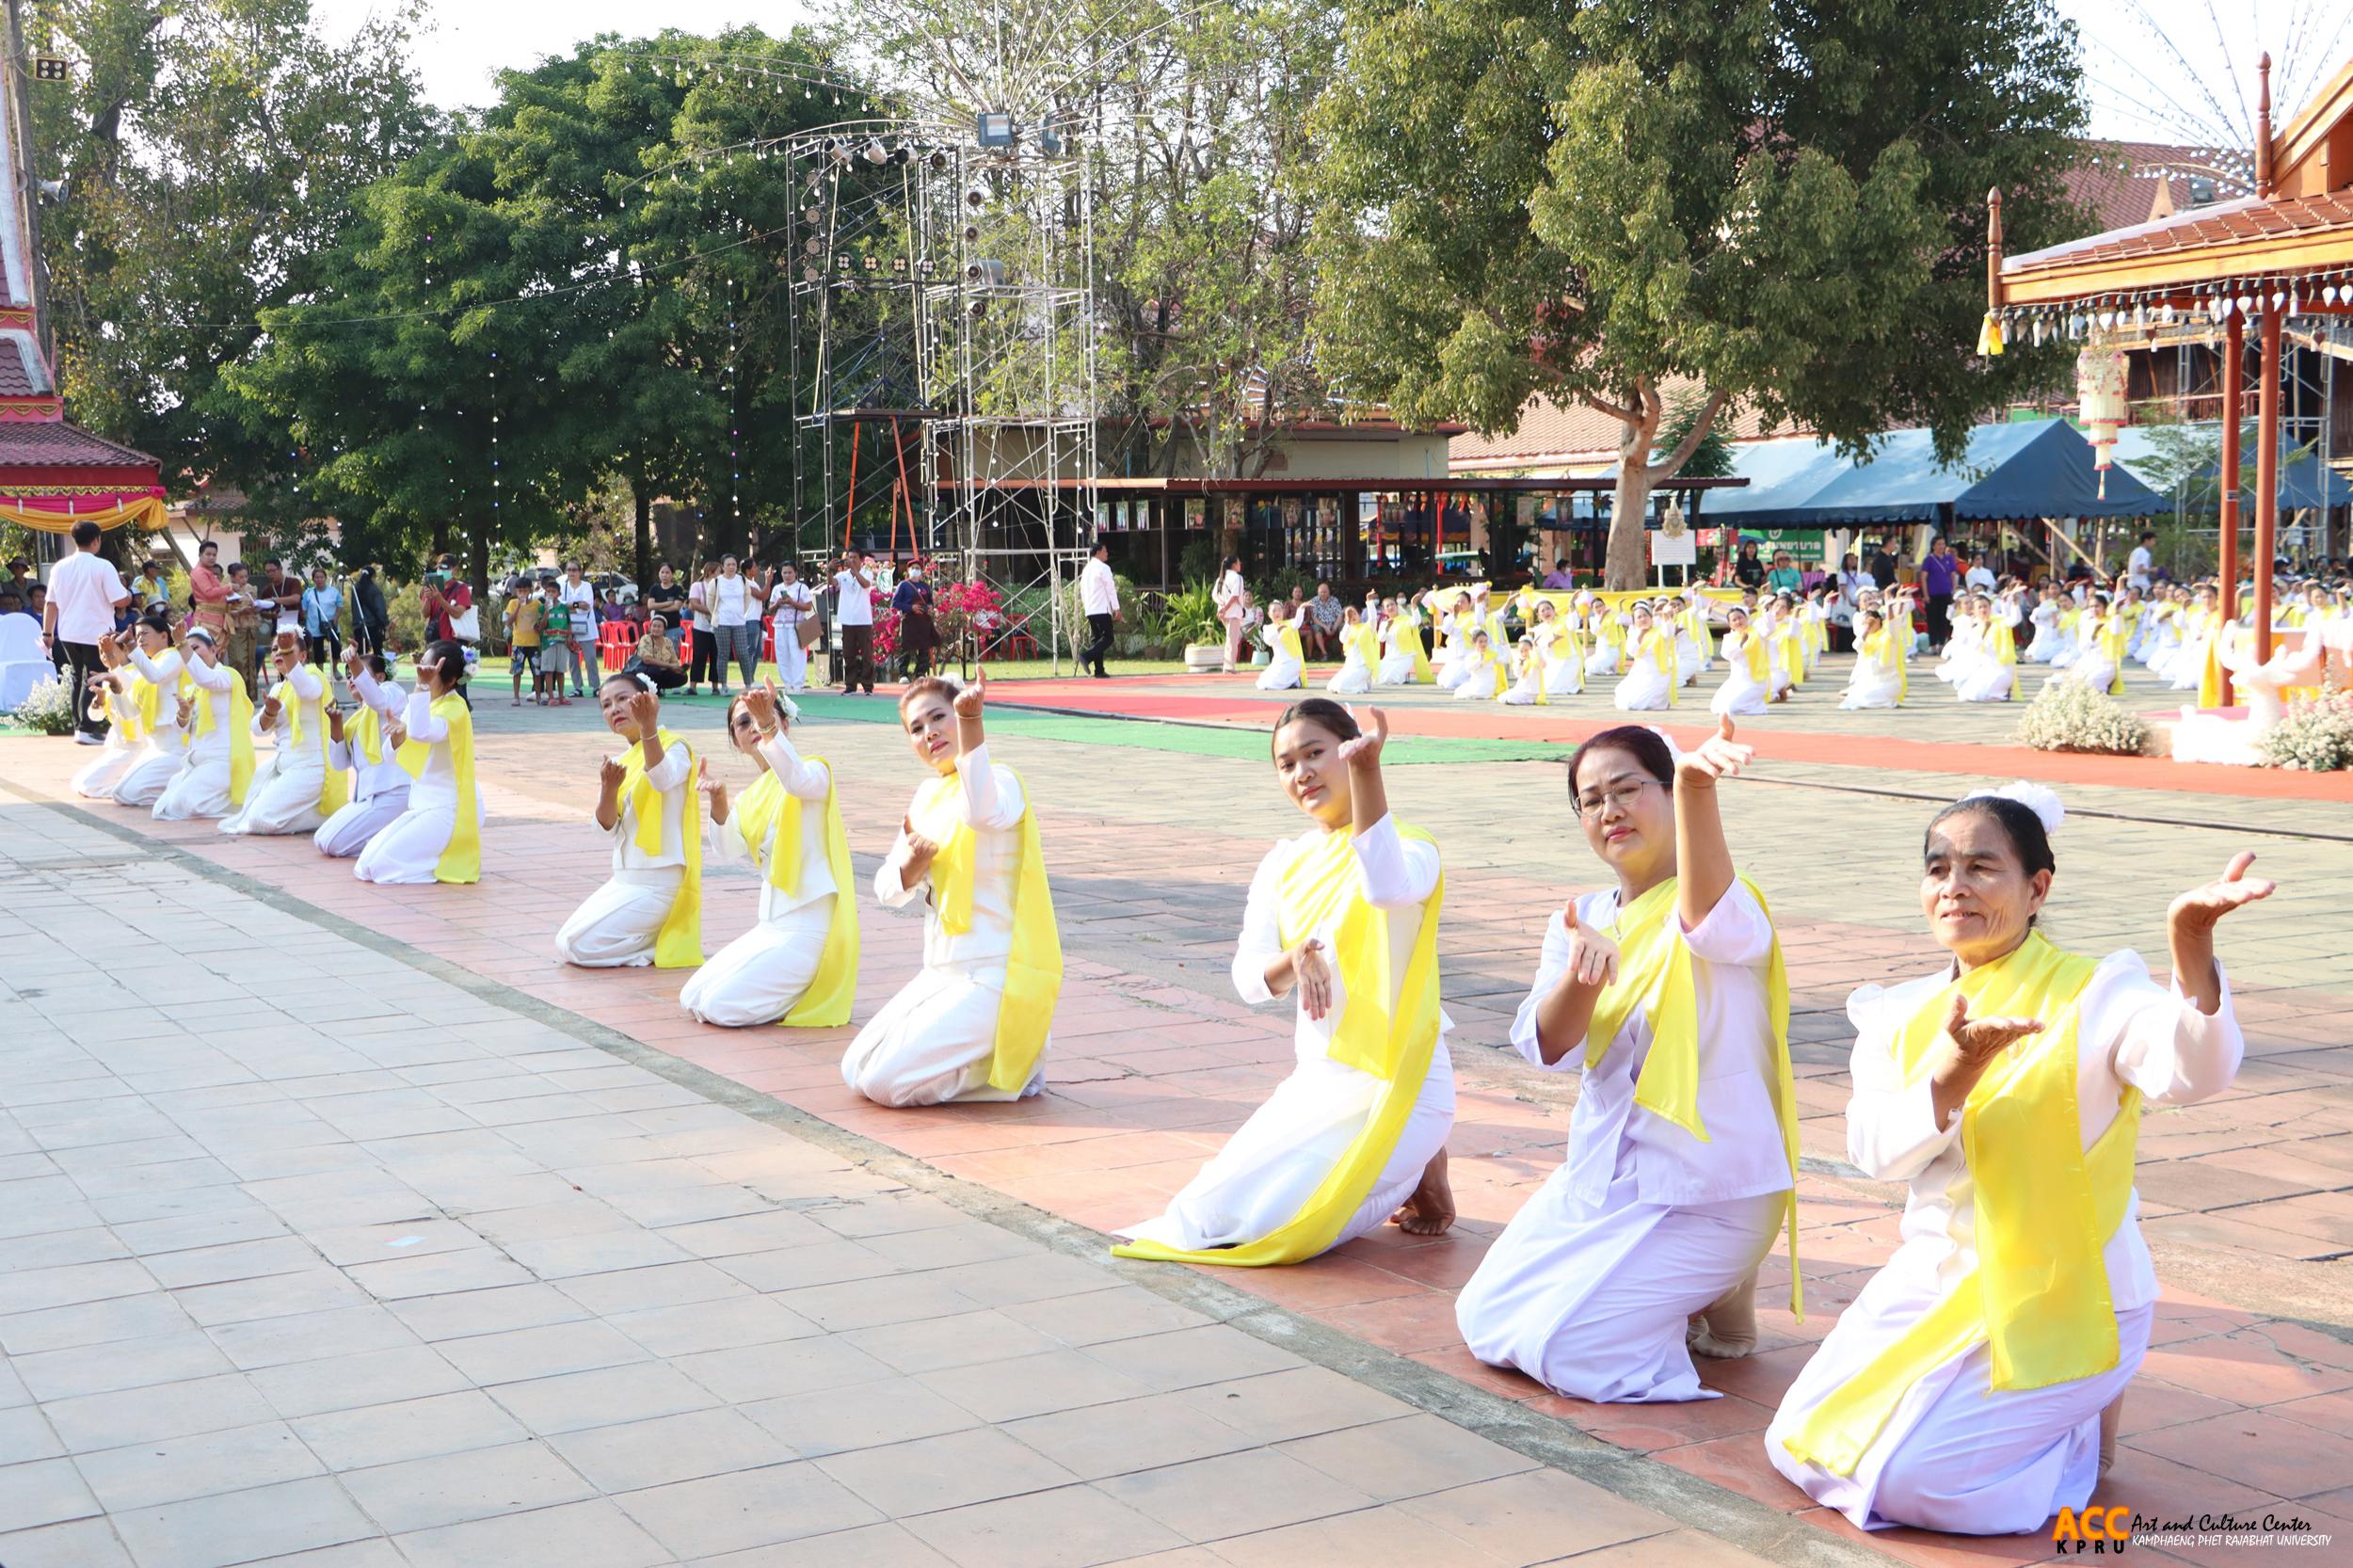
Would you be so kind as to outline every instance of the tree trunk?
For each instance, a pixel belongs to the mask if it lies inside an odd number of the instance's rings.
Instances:
[[[1588,404],[1619,419],[1622,427],[1620,470],[1613,493],[1613,508],[1605,566],[1604,588],[1612,592],[1645,587],[1649,575],[1645,516],[1655,488],[1676,475],[1712,426],[1726,400],[1722,392],[1712,392],[1674,451],[1654,464],[1650,459],[1665,407],[1653,382],[1642,379],[1636,381],[1634,402],[1625,407],[1588,397]]]
[[[428,567],[438,564],[442,556],[450,552],[450,524],[446,519],[436,519],[431,526]]]
[[[634,554],[633,564],[634,579],[642,594],[653,581],[650,498],[647,485],[642,475],[633,475],[631,480],[634,515],[633,534]]]
[[[469,530],[467,576],[472,587],[477,603],[487,603],[488,591],[489,544],[488,525],[479,525]]]
[[[1613,506],[1605,564],[1604,588],[1610,591],[1633,590],[1646,585],[1648,575],[1646,513],[1654,488],[1650,466],[1642,460],[1622,462],[1613,491]]]

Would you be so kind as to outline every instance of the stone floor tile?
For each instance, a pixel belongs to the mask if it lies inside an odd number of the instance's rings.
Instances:
[[[461,1371],[482,1385],[539,1379],[647,1359],[645,1351],[607,1324],[582,1320],[443,1341],[437,1348]]]
[[[1486,1549],[1424,1521],[1388,1510],[1364,1510],[1218,1541],[1214,1556],[1236,1568],[1501,1568],[1500,1560]]]
[[[1052,1491],[924,1514],[905,1522],[908,1530],[960,1568],[1091,1568],[1184,1544],[1184,1537],[1096,1487],[1078,1484]]]
[[[38,1400],[49,1400],[152,1385],[232,1371],[232,1363],[204,1333],[190,1324],[177,1329],[107,1344],[14,1356],[15,1370]]]
[[[528,1436],[526,1430],[482,1391],[468,1390],[342,1409],[292,1420],[291,1427],[331,1470],[352,1470],[509,1444]]]
[[[503,1513],[519,1512],[592,1498],[598,1491],[549,1447],[536,1440],[412,1460],[344,1473],[339,1478],[354,1498],[385,1529],[397,1535]]]
[[[912,1514],[1048,1490],[1068,1484],[1075,1479],[1070,1472],[1001,1432],[988,1428],[978,1428],[889,1446],[835,1454],[813,1463],[889,1517],[903,1518]]]
[[[697,1560],[690,1568],[955,1568],[952,1561],[896,1523],[883,1523],[801,1540],[771,1544]]]
[[[220,1284],[178,1291],[177,1299],[189,1315],[206,1327],[370,1304],[371,1297],[338,1270],[323,1268],[317,1270]]]
[[[72,1461],[62,1458],[51,1458],[0,1466],[0,1532],[26,1529],[97,1514],[101,1508]]]
[[[392,1302],[419,1297],[475,1291],[531,1283],[536,1276],[520,1263],[499,1251],[486,1246],[353,1266],[345,1271],[351,1280],[379,1301]]]
[[[536,1283],[409,1299],[392,1304],[389,1309],[420,1338],[436,1341],[503,1333],[585,1320],[597,1309],[583,1305],[569,1294],[552,1286]]]
[[[842,1388],[894,1377],[894,1368],[840,1336],[828,1336],[679,1356],[672,1359],[672,1367],[728,1401],[739,1403],[775,1399],[793,1392]]]
[[[776,1465],[798,1458],[779,1436],[732,1409],[719,1408],[668,1416],[625,1422],[553,1436],[548,1443],[602,1493],[616,1494],[735,1471]]]
[[[808,1462],[796,1463],[695,1480],[626,1494],[615,1499],[632,1519],[680,1558],[707,1557],[881,1522],[879,1512]]]
[[[851,1331],[841,1337],[898,1370],[912,1373],[1021,1358],[1056,1350],[1053,1340],[992,1309],[952,1314]]]
[[[1546,1562],[1580,1552],[1665,1534],[1675,1527],[1671,1519],[1581,1480],[1557,1471],[1541,1468],[1411,1497],[1394,1511],[1429,1522],[1510,1565]]]
[[[15,1568],[136,1568],[110,1520],[103,1517],[92,1517],[19,1531],[0,1531],[0,1560]]]
[[[856,1384],[852,1388],[789,1395],[742,1405],[743,1413],[785,1442],[801,1457],[814,1458],[965,1430],[979,1423],[969,1411],[936,1393],[914,1378],[894,1377]]]
[[[334,1480],[314,1478],[115,1513],[115,1525],[139,1568],[221,1568],[368,1538],[378,1533]]]
[[[556,1288],[589,1312],[609,1316],[752,1295],[752,1288],[710,1263],[697,1260],[566,1278]]]
[[[1086,1480],[1150,1469],[1258,1447],[1258,1440],[1206,1414],[1181,1395],[1166,1394],[1068,1409],[1005,1423],[1004,1432]]]
[[[248,1374],[251,1382],[282,1417],[294,1418],[403,1399],[456,1391],[469,1386],[469,1379],[432,1348],[421,1345],[264,1368]]]
[[[1040,1300],[995,1304],[1008,1316],[1067,1344],[1080,1347],[1208,1325],[1210,1319],[1138,1287],[1116,1285],[1109,1288]]]
[[[547,1435],[623,1421],[639,1420],[707,1408],[723,1401],[722,1397],[671,1366],[648,1361],[497,1385],[488,1391],[497,1402],[532,1432]]]
[[[321,1475],[327,1469],[297,1434],[282,1422],[267,1423],[80,1454],[75,1461],[87,1483],[108,1511],[116,1512]]]
[[[1534,1469],[1535,1462],[1432,1415],[1417,1414],[1392,1420],[1370,1423],[1282,1444],[1279,1450],[1385,1502]]]
[[[1097,1484],[1107,1495],[1159,1522],[1184,1541],[1203,1544],[1369,1507],[1373,1500],[1369,1494],[1275,1451],[1257,1450],[1214,1457],[1105,1480]]]
[[[749,1295],[611,1314],[605,1320],[656,1356],[667,1357],[808,1337],[823,1332],[816,1325],[771,1298]]]
[[[1221,1323],[1100,1343],[1087,1349],[1090,1355],[1158,1391],[1172,1391],[1304,1367],[1300,1358]]]
[[[155,1291],[0,1317],[0,1349],[11,1356],[29,1356],[47,1352],[143,1339],[193,1327],[193,1321],[169,1292]]]
[[[993,1425],[1080,1406],[1134,1400],[1149,1391],[1143,1384],[1076,1350],[1067,1349],[920,1373],[920,1382]]]
[[[42,1408],[68,1450],[78,1453],[269,1422],[278,1415],[248,1379],[235,1373],[47,1402]]]
[[[610,1500],[594,1500],[491,1517],[396,1537],[395,1544],[409,1568],[501,1568],[543,1563],[568,1568],[659,1568],[677,1560]]]

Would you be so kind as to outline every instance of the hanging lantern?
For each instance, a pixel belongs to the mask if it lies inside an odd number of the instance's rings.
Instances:
[[[2124,353],[2097,344],[2084,348],[2077,357],[2079,415],[2094,451],[2101,498],[2105,500],[2105,479],[2112,460],[2120,428],[2131,421],[2127,394],[2127,361]]]

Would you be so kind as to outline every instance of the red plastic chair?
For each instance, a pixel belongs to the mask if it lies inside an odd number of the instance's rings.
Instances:
[[[603,622],[599,629],[600,657],[602,667],[609,672],[618,671],[629,662],[641,632],[635,623],[625,620]]]

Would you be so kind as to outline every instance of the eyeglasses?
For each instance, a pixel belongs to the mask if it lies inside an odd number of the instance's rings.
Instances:
[[[1656,780],[1644,778],[1609,789],[1589,792],[1576,799],[1575,807],[1580,816],[1588,817],[1600,815],[1613,806],[1623,810],[1630,808],[1644,788],[1656,784]]]

